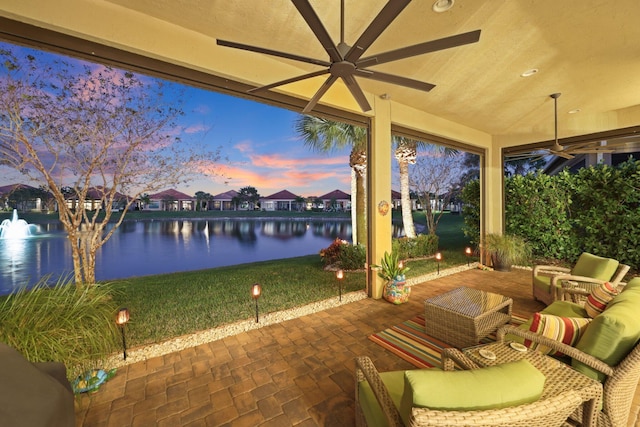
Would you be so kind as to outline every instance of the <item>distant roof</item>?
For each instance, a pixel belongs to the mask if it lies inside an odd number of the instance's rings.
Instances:
[[[149,196],[150,199],[162,200],[163,199],[186,200],[190,200],[194,198],[193,197],[181,192],[174,189],[169,189]]]
[[[237,196],[238,196],[239,193],[235,190],[229,190],[229,191],[221,193],[218,194],[213,196],[214,201],[215,200],[228,200],[232,199]]]
[[[0,194],[5,194],[10,193],[18,189],[23,189],[38,190],[37,188],[24,184],[10,184],[12,185],[0,186]]]
[[[287,200],[295,200],[298,196],[294,194],[287,190],[283,190],[281,191],[273,194],[262,198],[263,199],[268,199]]]
[[[103,186],[97,186],[92,188],[87,189],[85,200],[98,200],[102,199],[106,191],[105,191]],[[121,193],[117,192],[116,191],[114,199],[119,200],[129,199],[129,197]],[[65,199],[72,200],[78,199],[75,194],[69,194]]]
[[[352,197],[350,195],[340,190],[336,189],[336,190],[329,192],[324,195],[318,197],[323,200],[330,199],[342,200],[349,199]]]

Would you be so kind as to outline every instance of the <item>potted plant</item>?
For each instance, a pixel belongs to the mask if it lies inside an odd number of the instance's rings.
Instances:
[[[525,262],[531,257],[531,249],[525,240],[521,237],[513,235],[489,233],[485,236],[484,245],[484,249],[491,258],[493,268],[498,271],[510,271],[512,265]]]
[[[398,260],[398,254],[392,251],[392,253],[385,252],[380,264],[372,266],[378,270],[378,276],[387,281],[383,291],[383,297],[388,301],[395,304],[401,304],[407,302],[409,298],[411,290],[410,286],[406,285],[405,273],[410,269],[406,267]]]

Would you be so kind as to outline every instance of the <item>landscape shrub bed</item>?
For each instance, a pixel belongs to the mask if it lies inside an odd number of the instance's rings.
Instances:
[[[640,251],[636,250],[640,243],[640,161],[631,159],[614,167],[602,164],[580,169],[574,173],[565,170],[557,175],[533,174],[505,178],[505,227],[507,233],[523,237],[531,246],[534,256],[565,260],[572,264],[583,251],[617,259],[637,270],[640,266]],[[479,236],[479,181],[473,181],[464,188],[462,195],[464,202],[465,235],[476,243]]]

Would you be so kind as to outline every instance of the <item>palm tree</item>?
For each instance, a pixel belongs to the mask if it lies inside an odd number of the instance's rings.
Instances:
[[[306,146],[316,151],[326,153],[346,147],[351,145],[350,164],[352,171],[352,184],[351,189],[352,199],[355,195],[355,207],[352,211],[352,220],[355,224],[353,235],[353,243],[365,244],[366,238],[366,219],[365,214],[366,198],[365,191],[366,161],[367,157],[366,152],[367,130],[362,127],[303,114],[296,120],[295,127],[297,133],[303,137]]]
[[[393,141],[395,144],[395,150],[394,154],[399,166],[400,187],[401,199],[401,206],[403,225],[406,238],[415,238],[416,236],[413,218],[412,206],[410,197],[409,176],[409,164],[415,164],[417,156],[417,151],[418,145],[425,145],[424,142],[410,139],[405,137],[393,136]]]
[[[436,145],[421,141],[414,140],[406,137],[397,136],[393,136],[393,141],[395,145],[395,157],[398,163],[399,169],[401,200],[401,206],[404,232],[407,238],[415,238],[416,236],[412,213],[412,207],[410,195],[409,176],[409,164],[415,164],[416,162],[418,148],[432,148],[443,153],[448,156],[454,156],[458,154],[457,150],[450,148]]]

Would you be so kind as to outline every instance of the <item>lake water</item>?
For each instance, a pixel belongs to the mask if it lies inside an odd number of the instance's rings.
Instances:
[[[350,220],[227,220],[218,219],[214,220],[150,220],[128,221],[123,223],[107,243],[97,252],[96,277],[99,281],[147,275],[203,269],[252,262],[317,254],[337,237],[350,241],[352,228]],[[55,277],[72,273],[73,268],[70,246],[61,225],[56,224],[37,225],[35,236],[25,239],[0,239],[0,295],[7,294],[25,284],[31,285],[44,275],[51,274]]]

